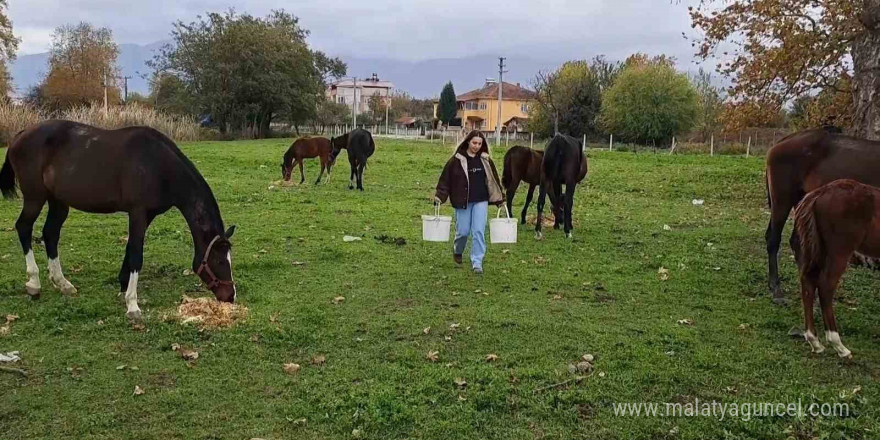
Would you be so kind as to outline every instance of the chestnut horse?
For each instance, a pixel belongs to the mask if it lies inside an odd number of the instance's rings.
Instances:
[[[153,219],[173,207],[179,209],[191,230],[194,249],[192,268],[220,301],[235,302],[236,290],[232,276],[230,239],[235,227],[225,230],[218,205],[209,186],[192,163],[169,138],[154,129],[143,127],[132,127],[109,131],[70,121],[50,120],[19,133],[8,148],[5,162],[0,170],[0,190],[7,199],[16,197],[16,178],[23,198],[23,207],[15,226],[25,256],[28,278],[26,289],[33,299],[39,298],[41,284],[32,246],[33,225],[46,202],[49,208],[43,232],[48,260],[49,280],[64,294],[76,293],[76,288],[63,276],[58,253],[60,232],[71,207],[85,212],[105,214],[120,212],[129,213],[129,227],[126,251],[118,279],[127,305],[127,316],[136,322],[142,319],[137,302],[137,281],[142,267],[145,232]]]
[[[823,352],[824,347],[818,340],[813,318],[813,301],[818,291],[826,333],[826,340],[837,352],[840,357],[851,357],[851,352],[842,343],[838,332],[833,306],[835,292],[853,254],[858,252],[869,257],[880,258],[880,189],[848,179],[841,179],[828,184],[808,194],[797,208],[794,214],[796,229],[801,245],[798,260],[805,325],[805,337],[815,353]]]
[[[562,223],[567,238],[571,238],[573,199],[576,186],[586,175],[587,161],[581,140],[565,135],[557,134],[549,143],[544,153],[541,168],[541,182],[537,207],[536,237],[542,240],[542,220],[546,194],[550,195],[552,205],[556,207],[554,228],[558,229]],[[562,192],[562,184],[565,184],[565,193]]]
[[[778,253],[784,226],[791,211],[807,193],[835,180],[845,178],[880,187],[880,142],[865,140],[843,135],[832,126],[798,132],[782,139],[768,151],[766,159],[766,185],[771,214],[765,237],[768,255],[769,288],[776,303],[785,303],[784,292],[780,285],[778,270]],[[796,255],[798,251],[797,234],[793,231],[790,243]]]
[[[331,168],[333,164],[330,159],[332,148],[330,140],[322,137],[306,137],[295,140],[283,156],[283,161],[281,165],[282,171],[282,178],[286,181],[290,181],[292,172],[298,162],[301,175],[300,185],[305,181],[303,166],[303,159],[310,158],[320,157],[321,171],[315,185],[319,184],[326,169],[328,175],[327,182],[329,184],[331,177]]]
[[[544,154],[543,150],[536,150],[522,146],[514,146],[507,151],[504,157],[504,167],[502,179],[502,183],[508,196],[507,201],[508,212],[513,212],[512,203],[517,189],[521,181],[530,185],[521,215],[521,223],[525,225],[528,208],[532,200],[535,187],[540,184],[541,166]],[[558,228],[561,224],[563,215],[556,203],[556,194],[548,191],[555,222],[554,227]],[[583,160],[577,182],[581,182],[586,177],[587,171],[587,162]]]

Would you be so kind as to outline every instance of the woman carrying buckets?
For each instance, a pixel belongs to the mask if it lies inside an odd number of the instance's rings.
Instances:
[[[467,135],[454,154],[447,162],[441,174],[436,188],[435,204],[442,204],[448,198],[455,209],[456,219],[456,232],[453,248],[453,259],[458,264],[462,264],[462,255],[467,243],[468,237],[472,236],[471,262],[475,274],[483,274],[482,262],[486,251],[485,228],[487,221],[489,203],[500,206],[504,203],[504,196],[496,168],[490,157],[487,142],[483,134],[479,131],[474,130]]]

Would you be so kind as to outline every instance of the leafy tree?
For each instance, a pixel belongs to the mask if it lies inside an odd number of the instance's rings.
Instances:
[[[452,82],[450,81],[443,87],[438,105],[437,115],[442,123],[449,124],[456,117],[457,111],[457,101],[456,96]]]
[[[636,63],[625,68],[618,77],[613,86],[604,93],[601,114],[601,123],[610,132],[626,141],[636,142],[653,141],[661,145],[668,145],[674,135],[690,130],[696,121],[699,102],[697,93],[687,77],[665,63],[655,63],[641,64]]]
[[[7,14],[8,4],[7,0],[0,0],[0,95],[3,99],[7,98],[12,90],[11,77],[8,71],[7,64],[15,59],[20,39],[16,38],[12,31],[12,23]]]
[[[597,132],[596,122],[601,106],[601,93],[602,81],[612,81],[613,70],[601,60],[598,65],[602,76],[586,61],[568,61],[557,70],[549,73],[539,72],[535,80],[537,101],[530,112],[530,126],[533,131],[545,136],[561,132],[577,137],[584,135],[594,136]]]
[[[790,99],[824,90],[835,90],[842,96],[848,93],[852,96],[853,128],[856,135],[880,140],[880,0],[701,0],[698,6],[689,8],[692,26],[703,34],[694,43],[699,57],[705,60],[720,54],[722,60],[718,65],[719,72],[733,78],[731,93],[736,103],[745,109],[733,115],[739,118],[772,118]],[[749,125],[752,121],[739,120],[738,126]]]
[[[108,88],[108,101],[114,103],[120,102],[120,92],[116,84],[119,71],[116,63],[119,51],[113,39],[111,30],[107,28],[97,28],[88,23],[82,22],[77,25],[66,25],[56,28],[53,34],[49,63],[49,71],[43,82],[42,92],[49,106],[56,110],[103,101],[105,82]]]
[[[150,101],[155,108],[165,113],[181,115],[199,116],[194,99],[189,93],[185,83],[177,76],[171,74],[155,72],[152,76],[150,83]]]
[[[258,137],[267,136],[272,119],[285,116],[293,125],[304,123],[314,118],[323,95],[326,79],[344,74],[344,64],[321,53],[310,50],[306,42],[308,31],[300,27],[297,17],[283,11],[274,11],[265,18],[257,18],[250,15],[238,15],[232,10],[224,14],[212,13],[189,24],[177,21],[172,32],[174,43],[165,47],[150,65],[156,69],[176,76],[181,80],[198,111],[210,114],[223,133],[232,128],[238,130],[248,130]]]
[[[693,79],[693,84],[698,96],[698,114],[695,128],[704,140],[709,138],[720,126],[720,119],[724,106],[724,98],[721,90],[712,84],[712,78],[710,73],[700,68],[697,74]]]
[[[348,106],[341,103],[337,103],[327,99],[323,99],[318,103],[315,116],[313,117],[312,122],[316,128],[320,127],[320,132],[323,134],[327,126],[340,125],[350,123],[351,119],[351,112]]]
[[[153,101],[147,96],[141,94],[137,92],[129,92],[127,100],[125,105],[135,104],[139,105],[143,107],[153,107]]]

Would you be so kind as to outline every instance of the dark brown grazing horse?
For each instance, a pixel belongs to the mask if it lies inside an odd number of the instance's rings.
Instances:
[[[835,181],[808,194],[795,211],[795,224],[801,247],[798,259],[805,324],[805,339],[810,343],[813,352],[818,353],[825,349],[819,341],[813,319],[813,302],[817,292],[826,329],[826,340],[837,352],[840,357],[851,357],[851,352],[842,344],[838,331],[833,308],[835,292],[853,254],[858,252],[869,257],[880,258],[880,189],[847,179]]]
[[[58,254],[58,246],[61,228],[68,215],[70,207],[92,213],[126,212],[129,216],[129,231],[125,257],[119,275],[120,288],[125,294],[128,318],[141,321],[141,312],[137,304],[137,281],[142,267],[145,232],[153,219],[173,207],[179,209],[191,230],[194,247],[192,267],[220,301],[235,302],[236,290],[232,275],[230,238],[234,231],[234,226],[225,231],[219,208],[211,189],[192,163],[169,138],[154,129],[143,127],[132,127],[109,131],[70,121],[50,120],[27,129],[16,137],[8,149],[5,162],[0,170],[0,191],[8,199],[16,196],[16,177],[23,197],[23,208],[15,225],[26,260],[28,279],[26,289],[33,299],[39,298],[41,285],[32,247],[32,229],[45,203],[50,209],[42,232],[47,251],[49,278],[64,294],[76,293],[76,288],[63,276]]]
[[[766,159],[766,183],[771,215],[765,237],[768,255],[769,288],[776,303],[785,303],[784,292],[780,285],[778,271],[778,253],[784,226],[791,211],[806,194],[837,179],[849,178],[869,185],[880,186],[880,143],[842,135],[832,126],[795,133],[781,140],[768,151]],[[794,253],[798,253],[797,234],[793,232],[791,242]]]
[[[530,185],[521,215],[521,223],[525,225],[528,208],[532,200],[535,187],[540,184],[541,166],[544,154],[543,150],[535,150],[522,146],[514,146],[507,151],[504,157],[504,167],[502,179],[502,183],[507,194],[507,207],[509,212],[513,212],[512,202],[520,182],[525,182]],[[555,204],[555,194],[551,194],[551,207],[554,214],[555,229],[561,225],[563,213],[559,211],[560,207]],[[577,182],[581,182],[587,175],[587,162],[583,161]]]
[[[286,181],[290,181],[292,172],[298,162],[301,175],[300,185],[305,181],[303,166],[303,160],[306,158],[311,158],[320,157],[321,171],[315,185],[319,184],[326,169],[328,175],[327,182],[329,184],[331,177],[331,168],[333,164],[330,159],[332,149],[330,140],[322,137],[306,137],[295,140],[283,156],[282,169],[282,178]]]
[[[567,238],[571,238],[573,200],[576,186],[587,174],[587,159],[583,151],[582,141],[566,135],[556,134],[545,150],[541,168],[541,182],[537,210],[536,233],[537,239],[542,239],[542,218],[546,195],[550,194],[551,204],[556,207],[554,228],[558,229],[560,225],[564,223],[564,230]],[[565,193],[561,192],[563,182],[565,186]]]
[[[332,163],[335,163],[336,158],[342,149],[346,149],[351,169],[350,182],[349,189],[354,189],[355,185],[355,179],[359,190],[363,191],[363,172],[366,166],[368,158],[375,152],[375,144],[369,131],[360,128],[356,128],[350,132],[331,139],[331,144],[333,148],[330,159]]]

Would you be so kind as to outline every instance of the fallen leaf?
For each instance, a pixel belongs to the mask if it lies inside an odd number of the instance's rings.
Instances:
[[[426,356],[426,359],[430,360],[432,362],[436,362],[438,359],[439,352],[437,351],[429,351]]]
[[[749,325],[745,323],[743,323],[738,326],[739,331],[740,330],[744,330],[748,329]]]
[[[667,231],[671,231],[672,228],[668,225],[664,224],[663,229],[663,230]]]
[[[331,302],[337,305],[341,303],[345,300],[345,297],[343,296],[336,296],[338,297],[334,297]]]
[[[584,361],[582,361],[577,364],[576,365],[576,371],[581,373],[588,372],[593,368],[592,364],[589,364],[591,363]]]
[[[552,297],[552,300],[559,300],[563,299],[563,296],[558,294],[557,294]]]
[[[658,274],[660,274],[660,279],[661,281],[665,281],[669,279],[669,270],[661,266],[658,270]]]
[[[511,251],[509,249],[505,249],[503,250],[502,251],[503,254],[507,254]]]
[[[183,276],[189,276],[193,274],[193,271],[190,269],[184,269],[182,273]]]
[[[301,367],[299,364],[293,363],[285,363],[283,366],[283,370],[286,374],[290,374],[290,375],[298,373]]]
[[[17,315],[9,314],[7,315],[6,316],[6,323],[9,324],[13,322],[18,319],[19,319],[19,316]]]
[[[317,355],[311,361],[313,365],[320,366],[324,365],[326,361],[326,357],[323,355]]]
[[[605,376],[605,372],[600,372],[599,371],[598,376],[604,378]]]
[[[460,324],[458,323],[451,323],[449,327],[451,330],[455,330],[459,328],[460,326]]]
[[[681,319],[676,322],[680,325],[684,325],[691,326],[695,323],[690,319]]]
[[[294,266],[303,266],[307,264],[305,262],[297,261],[293,261],[292,264]]]
[[[452,341],[452,337],[450,336],[445,336],[444,340],[448,342]]]
[[[589,362],[593,362],[594,358],[595,357],[591,354],[585,354],[581,357],[583,361]]]
[[[144,394],[144,390],[143,389],[136,385],[134,389],[134,390],[133,394],[137,396],[138,395],[142,395]]]
[[[277,312],[270,315],[269,320],[272,324],[273,323],[277,322],[277,320],[281,313],[279,312]]]
[[[126,367],[126,365],[120,365],[116,367],[116,370],[124,370]]]
[[[98,320],[97,323],[97,325],[101,326],[105,325],[104,324],[103,320]]]
[[[254,335],[251,335],[250,340],[252,342],[259,342],[260,338],[260,335],[256,334],[252,334]]]
[[[187,361],[191,361],[195,360],[199,358],[199,352],[192,350],[182,349],[181,351],[180,349],[180,354],[181,358]]]
[[[492,362],[496,361],[499,357],[495,354],[493,353],[489,353],[491,354],[486,355],[485,360],[487,362]]]
[[[431,329],[431,327],[427,327],[422,330],[423,334],[428,335],[430,333]]]
[[[178,351],[180,349],[180,345],[177,343],[172,343],[171,346],[172,351]]]
[[[455,378],[454,381],[455,385],[462,389],[466,387],[467,385],[466,379],[458,377],[460,378]]]

